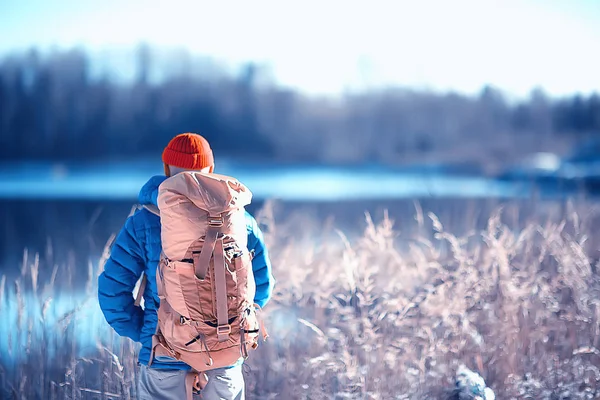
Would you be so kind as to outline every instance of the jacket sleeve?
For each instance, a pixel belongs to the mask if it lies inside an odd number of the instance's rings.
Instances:
[[[271,297],[275,281],[272,272],[271,264],[266,246],[265,245],[263,235],[255,219],[248,213],[246,213],[247,226],[248,230],[248,247],[249,251],[253,251],[254,255],[252,262],[253,273],[256,285],[256,292],[254,302],[260,306],[261,308],[265,306]]]
[[[140,341],[140,334],[143,323],[144,312],[141,308],[134,305],[133,290],[144,269],[144,265],[142,249],[134,230],[133,216],[128,218],[124,226],[117,237],[112,249],[111,254],[105,265],[103,273],[98,278],[98,294],[99,304],[107,322],[119,335],[128,337],[135,341]]]

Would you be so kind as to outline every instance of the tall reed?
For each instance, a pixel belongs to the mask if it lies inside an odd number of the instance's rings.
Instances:
[[[580,207],[568,202],[550,213],[534,212],[527,214],[509,205],[490,214],[485,228],[459,229],[460,234],[444,219],[416,205],[413,224],[397,226],[387,213],[377,222],[367,213],[362,236],[336,230],[331,221],[299,228],[297,220],[277,221],[269,205],[257,215],[270,249],[277,283],[273,299],[265,310],[271,338],[254,352],[245,367],[249,399],[442,399],[450,395],[456,370],[461,363],[480,373],[501,399],[590,399],[600,397],[600,281],[597,276],[599,235],[595,210],[587,205]],[[95,282],[109,251],[110,239],[101,261],[89,265],[89,279],[67,310],[59,307],[72,266],[54,267],[50,282],[38,281],[39,257],[25,252],[21,275],[12,282],[0,278],[0,309],[7,334],[0,342],[8,357],[1,357],[0,381],[2,398],[53,399],[135,399],[136,357],[137,346],[112,334],[96,307]],[[95,341],[92,347],[81,344],[83,334]]]

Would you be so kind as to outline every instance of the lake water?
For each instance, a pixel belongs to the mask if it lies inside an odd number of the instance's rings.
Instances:
[[[140,189],[152,175],[162,174],[162,164],[154,160],[143,159],[138,160],[85,163],[59,163],[25,162],[0,164],[0,271],[6,272],[18,265],[26,247],[32,253],[41,252],[50,268],[57,259],[71,258],[74,265],[84,263],[89,255],[99,256],[108,237],[119,229],[135,202]],[[511,199],[529,196],[529,188],[507,182],[497,181],[459,171],[450,175],[446,167],[428,166],[393,169],[373,166],[342,167],[273,165],[218,160],[219,173],[236,177],[250,188],[255,196],[249,210],[255,210],[266,200],[272,199],[299,204],[313,203],[330,204],[334,214],[343,202],[345,208],[351,203],[365,207],[355,212],[360,218],[369,201],[378,201],[380,208],[396,202],[414,199]]]
[[[71,338],[76,339],[78,356],[84,357],[97,351],[97,343],[105,345],[109,343],[112,333],[110,328],[106,323],[99,307],[94,293],[87,293],[83,290],[77,292],[73,291],[53,292],[41,297],[31,292],[22,293],[19,300],[14,291],[10,290],[4,294],[0,308],[2,319],[0,326],[0,354],[4,364],[18,363],[28,357],[25,351],[28,347],[39,348],[41,343],[48,344],[56,344],[46,349],[49,359],[58,355],[53,353],[63,346],[68,347],[68,343]]]
[[[480,198],[487,197],[515,198],[529,195],[528,188],[483,177],[466,175],[451,175],[442,168],[430,167],[395,169],[379,167],[355,167],[295,166],[244,164],[225,161],[219,164],[219,173],[236,177],[251,189],[256,199],[276,199],[298,201],[338,201],[342,200],[441,197]],[[135,199],[140,188],[150,176],[162,173],[162,164],[150,161],[141,161],[79,164],[59,163],[19,163],[0,166],[0,199],[103,199],[108,200]]]

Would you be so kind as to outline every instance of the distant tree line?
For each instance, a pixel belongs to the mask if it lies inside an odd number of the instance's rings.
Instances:
[[[258,85],[256,81],[262,67],[250,64],[239,74],[205,75],[180,73],[153,83],[148,80],[148,69],[151,58],[140,53],[137,77],[127,83],[89,74],[91,58],[82,51],[72,50],[42,56],[35,51],[5,57],[0,62],[0,155],[3,160],[36,159],[62,160],[101,159],[112,157],[156,155],[174,134],[189,131],[201,133],[209,139],[218,155],[278,161],[324,163],[395,163],[424,160],[475,160],[482,157],[504,159],[529,151],[547,150],[554,141],[563,142],[600,134],[600,98],[598,94],[551,99],[538,89],[527,100],[510,102],[498,89],[485,87],[478,96],[467,96],[454,93],[435,93],[396,88],[347,95],[340,99],[312,98],[282,87]]]

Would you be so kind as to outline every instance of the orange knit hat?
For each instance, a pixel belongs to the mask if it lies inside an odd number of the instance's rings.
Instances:
[[[164,150],[162,155],[162,159],[165,164],[184,169],[195,170],[199,170],[214,165],[214,160],[213,153],[207,140],[200,135],[192,133],[184,133],[176,136],[172,139]]]

